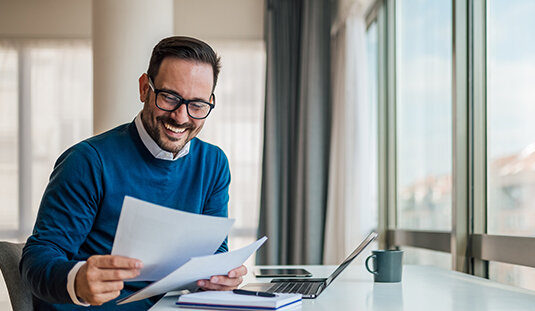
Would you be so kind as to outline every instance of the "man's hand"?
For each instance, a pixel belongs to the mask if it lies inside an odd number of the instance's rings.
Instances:
[[[201,280],[197,281],[197,285],[201,288],[205,290],[231,290],[237,288],[238,284],[239,286],[243,280],[243,276],[247,275],[247,268],[243,265],[239,267],[232,270],[226,275],[221,275],[213,276],[208,280]]]
[[[81,266],[75,278],[75,291],[77,296],[86,303],[93,305],[100,305],[119,296],[120,292],[124,285],[123,280],[135,277],[139,274],[140,269],[143,265],[141,261],[127,257],[107,255],[96,255],[88,258],[85,264]]]

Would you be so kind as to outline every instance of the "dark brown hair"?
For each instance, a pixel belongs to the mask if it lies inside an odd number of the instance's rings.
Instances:
[[[212,90],[214,92],[221,66],[220,62],[220,58],[210,46],[204,42],[194,38],[182,36],[174,36],[163,39],[154,47],[147,72],[149,77],[154,80],[158,74],[161,63],[165,57],[175,57],[186,60],[192,60],[211,65],[213,70],[213,86]]]

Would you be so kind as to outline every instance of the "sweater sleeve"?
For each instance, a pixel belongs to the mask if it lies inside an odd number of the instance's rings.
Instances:
[[[102,165],[96,150],[85,141],[72,147],[60,156],[55,166],[42,199],[33,232],[28,239],[24,248],[20,265],[20,269],[23,280],[29,284],[34,295],[41,299],[50,303],[73,303],[67,291],[67,277],[69,272],[77,262],[74,257],[90,231],[94,221],[102,194],[102,181],[101,177]]]
[[[231,178],[228,160],[222,149],[217,148],[216,168],[214,172],[214,185],[205,205],[203,210],[203,214],[224,217],[228,217],[229,187]],[[224,252],[228,252],[228,244],[226,238],[219,248],[216,253]]]

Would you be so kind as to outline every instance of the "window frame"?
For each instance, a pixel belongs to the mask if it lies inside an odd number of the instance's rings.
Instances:
[[[453,159],[452,166],[452,231],[427,231],[398,229],[397,224],[396,179],[396,89],[395,0],[376,0],[365,15],[368,27],[372,22],[377,22],[378,30],[378,78],[378,126],[378,183],[380,248],[407,246],[448,253],[452,255],[451,269],[487,278],[489,277],[489,261],[535,267],[535,259],[525,250],[535,248],[535,237],[496,235],[487,235],[487,151],[486,94],[486,0],[452,0],[453,17],[452,102]]]

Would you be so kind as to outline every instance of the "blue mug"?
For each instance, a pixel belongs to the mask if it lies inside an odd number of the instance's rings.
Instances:
[[[370,256],[366,259],[365,264],[366,269],[371,273],[374,274],[374,282],[400,282],[402,274],[402,260],[403,250],[374,250]],[[369,261],[373,259],[373,269],[370,269],[369,265]]]

